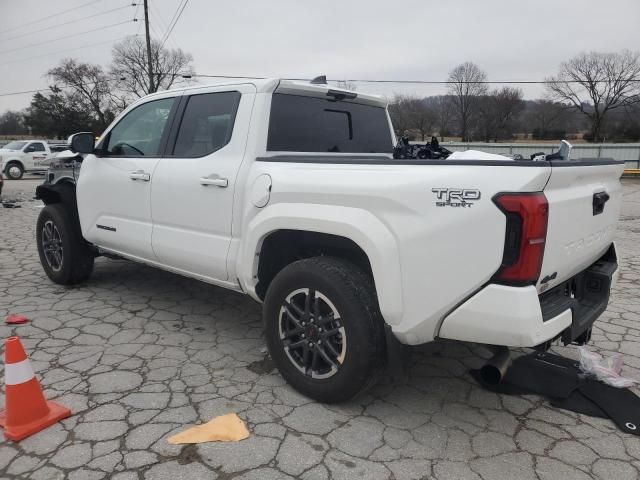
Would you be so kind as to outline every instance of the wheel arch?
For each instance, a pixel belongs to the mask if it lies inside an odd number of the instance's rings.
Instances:
[[[395,238],[385,225],[370,212],[361,209],[328,205],[277,204],[264,209],[249,222],[237,262],[236,271],[243,288],[255,299],[261,301],[270,281],[280,270],[293,261],[311,256],[328,255],[346,258],[372,274],[381,312],[386,322],[390,324],[399,323],[402,316],[402,281],[398,248]]]
[[[16,157],[5,160],[4,165],[4,172],[6,172],[8,168],[11,164],[18,164],[24,172],[26,170],[25,166],[21,159],[17,158],[14,158]]]
[[[47,205],[57,203],[62,203],[73,207],[77,212],[77,204],[75,184],[69,181],[63,181],[55,184],[42,184],[38,186],[37,185],[35,198],[42,200]]]

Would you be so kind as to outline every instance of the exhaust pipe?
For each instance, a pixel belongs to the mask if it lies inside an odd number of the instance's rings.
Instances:
[[[480,369],[480,377],[484,384],[491,385],[498,385],[503,379],[507,371],[511,364],[511,358],[509,348],[502,346],[487,346],[494,354],[492,358]]]

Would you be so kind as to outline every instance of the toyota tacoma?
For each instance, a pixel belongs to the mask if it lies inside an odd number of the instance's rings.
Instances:
[[[37,222],[37,244],[43,269],[53,282],[66,285],[88,281],[97,255],[122,257],[244,293],[263,304],[265,336],[271,357],[284,378],[299,391],[319,401],[334,402],[350,398],[372,383],[387,361],[394,344],[419,345],[441,338],[498,346],[547,348],[551,342],[587,343],[594,321],[605,310],[618,267],[614,236],[621,206],[622,162],[602,160],[571,160],[568,155],[524,161],[495,156],[452,155],[451,159],[393,159],[395,137],[384,100],[377,96],[333,88],[317,81],[309,83],[269,79],[181,89],[152,94],[126,108],[96,143],[92,133],[78,133],[69,138],[72,150],[82,155],[51,169],[36,194],[45,204]]]

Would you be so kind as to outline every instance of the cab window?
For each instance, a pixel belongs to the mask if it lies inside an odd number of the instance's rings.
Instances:
[[[174,98],[166,98],[148,102],[137,107],[125,115],[108,134],[104,144],[101,148],[104,156],[159,156],[161,145],[161,140],[167,124],[170,112],[175,100]]]
[[[179,128],[172,156],[181,157],[202,157],[218,150],[228,144],[231,138],[237,110],[241,95],[238,91],[232,92],[220,92],[194,95],[189,97]]]
[[[391,153],[393,149],[393,140],[386,111],[383,107],[361,104],[348,101],[338,101],[327,98],[322,98],[274,93],[272,98],[267,147],[268,151],[318,152],[345,153]]]
[[[32,143],[26,147],[25,152],[25,153],[38,152],[44,152],[45,150],[44,146],[43,144],[39,142],[34,142],[36,143]]]

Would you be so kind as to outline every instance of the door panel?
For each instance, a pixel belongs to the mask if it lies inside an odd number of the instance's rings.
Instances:
[[[168,128],[177,104],[176,94],[172,92],[172,97],[157,99],[140,105],[127,112],[106,135],[102,144],[98,146],[98,155],[88,155],[83,162],[77,186],[78,208],[83,235],[89,241],[101,247],[148,261],[156,261],[151,244],[151,186],[155,170],[160,158],[159,154],[168,132]]]
[[[238,85],[231,87],[212,87],[204,88],[184,99],[185,106],[181,121],[175,121],[177,135],[173,144],[168,146],[166,156],[161,159],[155,171],[151,195],[153,228],[152,240],[154,252],[161,263],[181,271],[217,280],[227,280],[226,258],[231,238],[232,210],[237,174],[244,156],[252,106],[255,96],[255,87],[251,85]]]
[[[26,170],[42,170],[48,168],[39,163],[47,159],[47,153],[44,144],[41,142],[32,142],[24,149],[25,155],[23,158],[23,163]]]
[[[101,247],[148,260],[155,260],[151,246],[151,216],[150,197],[151,185],[149,181],[133,180],[129,177],[132,172],[141,171],[148,172],[152,176],[158,162],[159,158],[99,158],[91,154],[83,162],[83,171],[78,180],[78,207],[84,237],[89,241]]]

